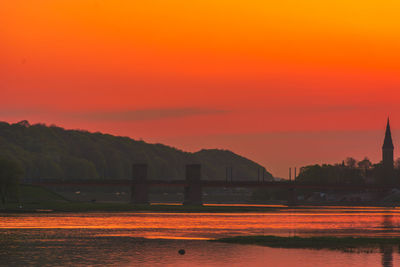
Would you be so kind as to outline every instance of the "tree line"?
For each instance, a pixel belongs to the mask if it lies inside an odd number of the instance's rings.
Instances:
[[[37,124],[31,125],[27,121],[11,124],[4,122],[0,122],[0,156],[13,161],[22,168],[21,181],[28,182],[52,179],[56,180],[99,179],[131,179],[132,175],[131,170],[132,162],[145,162],[149,165],[148,174],[149,179],[155,179],[168,180],[185,178],[185,164],[198,163],[202,164],[202,179],[224,179],[226,174],[226,166],[232,166],[234,177],[242,179],[256,179],[260,168],[266,170],[256,163],[227,150],[211,149],[203,150],[193,153],[185,152],[176,148],[160,144],[151,144],[126,137],[115,136],[98,132],[92,133],[82,130],[68,130],[52,125]],[[265,170],[265,180],[273,180],[272,175]]]
[[[325,185],[334,184],[343,184],[358,185],[367,183],[374,184],[392,184],[397,183],[398,178],[400,177],[400,158],[396,160],[393,172],[389,175],[386,174],[381,162],[374,164],[366,157],[362,160],[358,161],[351,157],[348,157],[340,163],[332,164],[324,164],[320,165],[318,164],[310,165],[300,168],[300,172],[296,180],[298,183],[309,183]]]

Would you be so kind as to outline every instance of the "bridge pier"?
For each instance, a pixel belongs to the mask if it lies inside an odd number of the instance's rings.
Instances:
[[[295,187],[291,187],[289,188],[288,201],[288,205],[291,206],[297,205],[297,192]]]
[[[202,205],[202,196],[201,175],[201,165],[199,164],[188,164],[190,165],[186,165],[186,180],[187,184],[184,189],[184,200],[183,205]]]
[[[147,173],[147,164],[140,163],[142,164],[133,164],[132,167],[132,179],[134,183],[131,187],[131,203],[136,204],[149,204],[148,195]]]

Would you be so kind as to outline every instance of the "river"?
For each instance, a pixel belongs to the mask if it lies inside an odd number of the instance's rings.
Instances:
[[[368,252],[346,252],[326,250],[268,248],[259,246],[217,243],[206,241],[210,239],[239,235],[270,235],[291,236],[295,235],[306,236],[324,235],[345,236],[400,236],[400,208],[335,207],[320,207],[316,208],[292,209],[285,208],[270,212],[228,213],[162,213],[158,212],[100,213],[46,213],[24,214],[0,214],[0,266],[26,266],[30,265],[53,266],[228,266],[352,266],[382,266],[386,267],[400,266],[399,247],[384,247]],[[186,253],[182,255],[178,254],[178,249],[185,249]]]

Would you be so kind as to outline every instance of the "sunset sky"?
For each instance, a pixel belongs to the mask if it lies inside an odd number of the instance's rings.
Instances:
[[[228,149],[260,163],[276,176],[287,177],[288,167],[327,162],[338,162],[348,156],[360,159],[367,155],[373,162],[379,162],[387,115],[391,118],[396,159],[400,148],[400,1],[317,0],[243,1],[204,0],[198,1],[46,0],[0,0],[0,121],[15,122],[26,119],[33,123],[43,122],[69,128],[103,132],[170,145],[189,151],[210,148]]]

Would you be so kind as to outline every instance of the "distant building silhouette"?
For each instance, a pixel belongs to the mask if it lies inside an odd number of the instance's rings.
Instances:
[[[392,140],[390,126],[389,119],[388,117],[387,123],[384,142],[382,148],[382,165],[383,169],[382,176],[379,183],[392,184],[396,182],[394,178],[394,159],[393,152],[394,148]]]
[[[389,119],[388,117],[386,129],[384,142],[382,148],[382,163],[385,170],[385,172],[389,173],[393,171],[393,167],[394,161],[393,152],[394,148],[392,140],[390,126]]]

